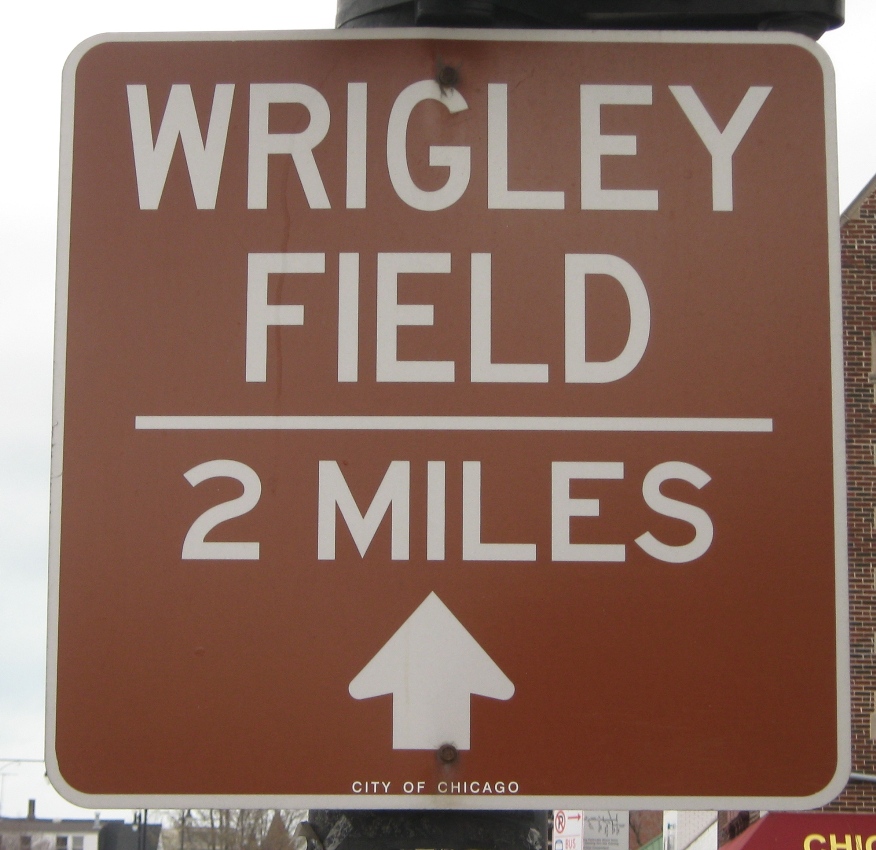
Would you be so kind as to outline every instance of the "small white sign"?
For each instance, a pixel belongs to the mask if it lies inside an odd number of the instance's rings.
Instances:
[[[627,811],[587,811],[582,813],[581,828],[581,850],[629,850],[629,817]]]
[[[553,850],[581,850],[583,813],[579,810],[555,810],[553,821],[554,825],[553,836]]]

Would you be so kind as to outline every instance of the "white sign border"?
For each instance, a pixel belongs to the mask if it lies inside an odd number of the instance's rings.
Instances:
[[[537,810],[541,809],[604,810],[810,810],[827,804],[843,790],[851,772],[851,748],[845,426],[835,81],[833,68],[827,53],[811,39],[791,33],[668,31],[444,29],[438,28],[379,28],[343,30],[149,33],[107,33],[87,39],[74,49],[64,66],[62,82],[61,130],[56,278],[55,338],[51,472],[45,753],[47,775],[57,791],[71,803],[86,808],[248,808]],[[825,789],[806,797],[744,796],[688,796],[380,795],[284,795],[88,794],[77,791],[62,778],[55,751],[58,643],[61,496],[62,492],[67,296],[72,194],[73,132],[76,69],[83,56],[99,44],[123,42],[302,41],[385,40],[471,40],[540,42],[795,45],[814,55],[823,70],[824,87],[831,354],[833,402],[837,697],[837,770]]]

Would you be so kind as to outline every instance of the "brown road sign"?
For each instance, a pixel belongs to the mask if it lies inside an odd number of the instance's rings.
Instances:
[[[848,772],[844,470],[832,75],[822,52],[806,39],[784,36],[430,31],[101,38],[81,46],[66,67],[60,228],[48,755],[53,782],[83,806],[190,805],[449,808],[812,807],[836,794]]]

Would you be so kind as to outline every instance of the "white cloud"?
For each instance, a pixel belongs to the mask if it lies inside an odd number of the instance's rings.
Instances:
[[[846,22],[844,26],[825,35],[819,42],[828,52],[836,70],[839,150],[840,206],[844,209],[876,173],[876,75],[873,71],[871,40],[876,28],[876,4],[869,0],[846,0]]]

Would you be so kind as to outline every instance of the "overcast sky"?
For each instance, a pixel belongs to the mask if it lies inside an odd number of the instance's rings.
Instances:
[[[16,761],[43,757],[49,476],[56,201],[61,70],[66,57],[79,42],[96,33],[118,31],[288,30],[333,27],[336,0],[249,0],[236,6],[187,0],[154,0],[147,4],[120,3],[116,0],[83,0],[48,7],[37,3],[17,4],[8,21],[4,49],[0,51],[5,117],[0,134],[0,337],[0,533],[0,816],[24,816],[28,798],[36,798],[39,816],[90,816],[61,800],[45,781],[42,764]],[[876,173],[876,77],[872,57],[876,33],[876,4],[871,0],[846,0],[846,26],[822,39],[837,71],[840,195],[843,209]]]

